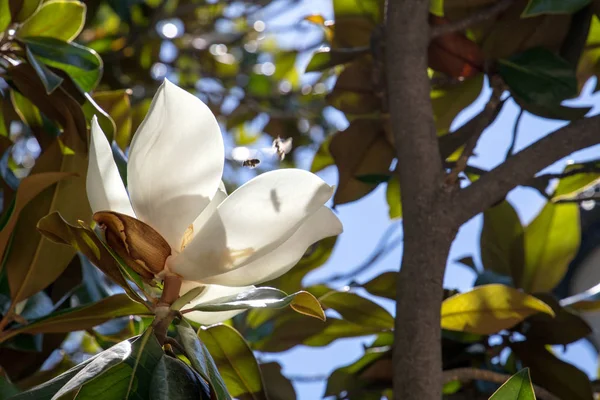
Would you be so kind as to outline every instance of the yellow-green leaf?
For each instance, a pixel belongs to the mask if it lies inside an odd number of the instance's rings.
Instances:
[[[563,171],[563,173],[573,173],[575,174],[560,179],[558,186],[552,196],[552,200],[555,201],[575,198],[578,195],[588,189],[596,185],[600,179],[600,173],[596,172],[583,172],[586,165],[578,164],[569,164]],[[582,172],[575,173],[578,169]]]
[[[116,126],[116,131],[114,139],[120,148],[124,151],[129,146],[132,135],[132,117],[130,99],[131,90],[117,90],[113,91],[97,92],[93,94],[93,98],[98,105],[112,118]]]
[[[561,281],[567,271],[569,264],[576,254],[579,247],[581,238],[579,208],[578,204],[556,204],[549,202],[532,222],[525,228],[525,265],[522,276],[519,281],[522,288],[528,292],[549,292]]]
[[[466,79],[462,83],[454,85],[449,85],[442,87],[433,88],[430,94],[436,127],[438,134],[443,134],[448,132],[452,123],[459,112],[472,103],[478,98],[483,86],[483,73],[479,75]]]
[[[320,300],[323,305],[336,311],[346,320],[355,324],[360,325],[375,327],[382,329],[392,329],[394,325],[394,319],[389,312],[379,305],[369,300],[354,293],[348,292],[337,292],[333,291],[321,297]]]
[[[69,42],[78,36],[83,28],[85,21],[86,5],[78,0],[51,0],[44,3],[31,18],[24,22],[17,32],[17,36],[24,38],[29,37],[50,37]]]
[[[11,14],[9,4],[9,0],[0,0],[0,32],[2,32],[6,30],[6,29],[9,25],[11,21]]]
[[[38,10],[43,0],[21,0],[21,7],[16,16],[14,16],[14,22],[23,22],[32,15]]]
[[[402,214],[401,195],[399,181],[395,175],[387,182],[386,194],[386,198],[388,205],[388,214],[390,219],[395,219],[402,218]]]
[[[530,315],[541,312],[554,316],[552,308],[537,298],[510,287],[498,284],[491,284],[477,287],[470,291],[452,296],[443,301],[441,309],[441,325],[443,329],[489,335],[505,329],[510,329]]]
[[[257,400],[266,400],[267,398],[263,390],[263,383],[260,369],[252,351],[240,333],[231,327],[221,324],[217,324],[207,328],[203,327],[198,331],[198,336],[209,351],[214,360],[231,396],[238,398],[242,397]]]
[[[319,301],[311,294],[305,291],[301,291],[296,293],[291,302],[290,307],[298,313],[313,317],[324,321],[326,318],[323,310]]]

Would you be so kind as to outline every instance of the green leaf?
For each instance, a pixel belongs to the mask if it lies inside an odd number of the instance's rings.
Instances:
[[[126,340],[117,344],[97,355],[77,365],[66,372],[42,384],[19,394],[10,400],[50,400],[63,387],[74,378],[81,379],[83,375],[88,375],[91,369],[99,371],[104,371],[126,359],[131,352],[132,346],[131,341]]]
[[[121,150],[125,151],[131,142],[132,134],[132,117],[130,99],[131,90],[113,90],[115,91],[94,92],[93,98],[100,108],[106,112],[114,122],[116,129],[114,139]]]
[[[397,281],[399,273],[395,271],[389,271],[383,273],[362,285],[363,288],[373,295],[382,297],[394,300],[396,299],[396,289]]]
[[[64,391],[65,394],[76,391],[78,400],[95,400],[99,398],[112,399],[135,399],[140,400],[149,398],[149,390],[152,379],[152,374],[160,359],[164,354],[162,349],[151,329],[147,329],[142,336],[135,339],[131,345],[131,350],[125,359],[118,360],[109,368],[104,368],[104,364],[96,365],[91,364],[87,367],[88,371],[83,370],[73,378],[60,390],[69,389]],[[102,373],[98,374],[95,367],[102,368]],[[55,397],[59,398],[58,392]]]
[[[263,382],[260,369],[252,351],[240,333],[227,325],[219,324],[209,327],[203,327],[198,331],[198,335],[212,356],[224,380],[230,395],[236,398],[243,396],[255,400],[265,400],[267,398],[263,390]]]
[[[378,184],[388,182],[392,177],[391,175],[375,174],[366,174],[364,175],[360,175],[355,177],[355,179],[364,183],[373,184]]]
[[[441,315],[441,324],[443,329],[487,335],[511,328],[529,316],[539,312],[554,316],[552,308],[537,298],[504,285],[496,284],[489,284],[476,287],[470,291],[452,296],[442,302]]]
[[[481,257],[484,269],[490,270],[495,273],[507,276],[520,276],[523,268],[524,260],[524,230],[518,215],[512,206],[508,201],[504,200],[486,210],[483,215],[483,226],[480,237],[480,245]]]
[[[388,181],[386,192],[386,198],[389,209],[388,210],[388,214],[390,219],[402,218],[401,192],[398,178],[394,176]]]
[[[315,154],[311,166],[310,171],[314,173],[321,171],[327,167],[335,164],[333,159],[329,150],[329,146],[333,135],[329,135],[320,145],[319,148]]]
[[[523,289],[530,293],[539,292],[549,292],[561,281],[567,271],[569,264],[576,254],[579,247],[581,238],[579,208],[578,204],[555,204],[549,202],[532,222],[525,228],[525,265],[521,279],[517,281]]]
[[[600,173],[596,172],[585,172],[586,164],[592,164],[593,167],[598,167],[597,163],[587,163],[585,164],[573,164],[567,165],[563,172],[563,173],[574,173],[574,174],[560,179],[559,184],[552,196],[552,200],[555,201],[567,199],[573,199],[586,190],[596,185],[600,179]]]
[[[310,293],[302,291],[289,295],[277,289],[266,287],[260,287],[238,294],[224,297],[213,300],[209,302],[199,304],[191,308],[184,310],[183,313],[191,311],[219,311],[244,310],[254,308],[282,308],[289,305],[297,312],[323,320],[325,317],[318,301]]]
[[[17,32],[17,36],[21,38],[25,38],[41,36],[53,38],[69,42],[79,35],[85,23],[86,5],[78,0],[50,0],[43,3],[42,5],[33,16],[23,23]],[[60,24],[55,22],[60,20]]]
[[[354,293],[346,292],[331,292],[320,298],[321,303],[326,307],[336,311],[346,320],[355,324],[369,326],[384,329],[392,329],[394,326],[394,318],[387,310],[375,303]]]
[[[193,368],[210,384],[212,393],[215,400],[232,400],[228,392],[226,386],[221,377],[209,351],[199,339],[194,330],[185,320],[179,320],[176,325],[179,341],[186,351],[187,355],[191,357],[189,360]]]
[[[563,14],[573,14],[589,4],[590,4],[591,0],[570,0],[566,1],[562,0],[529,0],[529,1],[525,9],[521,15],[522,18],[539,16],[540,15]]]
[[[489,400],[534,400],[536,399],[530,377],[529,370],[526,368],[515,374],[510,378],[491,396]]]
[[[12,89],[10,92],[11,101],[13,105],[15,111],[18,115],[21,120],[28,126],[33,129],[39,128],[43,126],[43,122],[41,114],[39,110],[28,98],[24,96],[20,93]]]
[[[57,75],[38,60],[34,54],[31,51],[29,47],[26,47],[26,55],[29,62],[35,70],[38,76],[46,89],[46,93],[49,94],[51,93],[62,83],[63,79]]]
[[[150,315],[151,313],[145,306],[132,300],[125,294],[117,294],[95,303],[58,311],[38,320],[32,321],[28,324],[8,331],[0,337],[2,341],[21,333],[25,333],[34,334],[39,333],[68,332],[88,329],[94,327],[114,318],[133,315]]]
[[[430,5],[429,12],[434,15],[438,17],[443,17],[444,15],[444,0],[430,0]]]
[[[150,400],[181,400],[194,399],[209,400],[209,395],[205,390],[198,375],[183,362],[180,360],[164,354],[154,369],[150,385]]]
[[[16,16],[13,18],[15,22],[23,22],[36,12],[41,4],[43,0],[20,0],[21,7]]]
[[[9,4],[9,0],[0,0],[0,32],[4,32],[10,24],[11,22],[11,14]]]
[[[449,132],[451,124],[460,112],[477,99],[482,90],[484,81],[483,74],[479,74],[473,77],[468,78],[459,84],[454,84],[441,87],[433,87],[430,94],[435,123],[438,134],[443,134]]]
[[[538,47],[530,49],[506,59],[498,59],[498,72],[514,94],[527,103],[549,107],[558,106],[562,100],[574,97],[578,94],[577,78],[574,70],[568,62],[548,49]]]
[[[544,105],[528,103],[524,101],[516,96],[514,96],[515,101],[526,111],[530,113],[544,118],[568,121],[574,121],[583,118],[590,111],[592,107],[567,107],[559,104],[553,105]]]
[[[554,318],[544,314],[537,314],[530,317],[524,322],[522,332],[527,338],[531,342],[553,345],[566,345],[586,337],[592,333],[590,326],[577,314],[572,312],[565,308],[561,307],[558,301],[551,294],[536,294],[536,297],[543,301],[552,308],[555,314]]]
[[[478,275],[480,272],[476,265],[474,260],[472,256],[466,256],[456,260],[454,261],[457,262],[469,268]]]
[[[588,377],[585,373],[574,366],[556,357],[542,344],[528,341],[512,343],[511,347],[515,354],[522,362],[523,366],[529,367],[533,383],[539,385],[548,390],[560,399],[579,400],[592,400],[594,397],[591,384]]]
[[[50,37],[29,37],[22,40],[27,45],[27,49],[41,61],[48,66],[60,69],[67,73],[80,88],[84,92],[88,92],[94,89],[97,85],[101,77],[103,66],[102,58],[93,50],[75,43],[69,43],[65,41]]]
[[[92,263],[102,271],[116,283],[124,289],[129,296],[139,302],[143,302],[143,300],[130,286],[126,280],[120,263],[106,247],[105,245],[88,226],[82,223],[78,227],[71,225],[64,220],[58,212],[54,212],[39,220],[37,228],[46,238],[56,243],[72,246],[87,257]]]
[[[14,396],[21,392],[20,391],[17,386],[13,385],[8,379],[1,375],[0,376],[0,398],[6,399],[12,396]]]

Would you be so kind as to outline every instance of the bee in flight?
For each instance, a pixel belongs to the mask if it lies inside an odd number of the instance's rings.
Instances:
[[[242,166],[252,168],[254,168],[260,164],[260,160],[258,159],[247,159],[242,162]]]

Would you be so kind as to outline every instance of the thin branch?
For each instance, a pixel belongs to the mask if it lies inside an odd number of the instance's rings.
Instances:
[[[518,134],[518,130],[524,111],[525,110],[521,109],[515,121],[512,134],[512,140],[510,145],[507,151],[505,158],[506,159],[510,158],[513,154],[516,144],[516,142]]]
[[[446,185],[452,186],[457,182],[459,174],[464,171],[467,166],[468,159],[470,158],[481,136],[498,114],[503,103],[500,99],[504,89],[503,83],[499,77],[494,76],[492,78],[492,93],[482,113],[482,114],[488,118],[481,118],[477,119],[478,123],[474,125],[471,135],[467,141],[461,155],[457,161],[455,166],[446,177]]]
[[[372,267],[379,259],[395,249],[401,242],[402,244],[403,237],[401,236],[390,241],[389,240],[398,227],[398,224],[394,224],[389,227],[386,230],[379,240],[375,250],[368,259],[357,266],[344,273],[333,275],[321,282],[325,284],[337,281],[350,279]]]
[[[463,383],[469,382],[475,380],[480,380],[500,384],[504,383],[512,376],[492,371],[473,368],[458,368],[455,369],[443,371],[443,380],[444,384],[457,380]],[[546,389],[537,385],[533,384],[534,390],[538,399],[543,400],[561,400],[560,398],[551,393]]]
[[[434,39],[440,36],[459,31],[463,31],[472,26],[492,18],[506,10],[513,4],[515,0],[499,0],[493,5],[487,8],[481,10],[463,19],[445,24],[432,27],[430,37]]]
[[[499,200],[515,187],[519,185],[527,184],[538,171],[567,156],[574,152],[600,143],[600,115],[575,121],[566,126],[551,133],[513,156],[459,193],[454,199],[456,208],[460,209],[457,222],[462,223],[483,211]]]

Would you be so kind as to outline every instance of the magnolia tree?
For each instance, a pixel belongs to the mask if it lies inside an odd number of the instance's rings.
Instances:
[[[16,399],[296,399],[294,388],[277,363],[257,360],[254,352],[276,354],[300,345],[320,347],[345,338],[374,337],[359,359],[330,373],[323,397],[342,399],[395,399],[592,400],[600,385],[575,366],[560,359],[551,348],[593,338],[600,303],[593,288],[600,277],[592,251],[597,245],[594,223],[581,214],[579,203],[596,199],[591,189],[600,181],[600,166],[597,160],[576,160],[559,173],[539,173],[546,167],[580,150],[600,143],[600,117],[588,116],[591,107],[564,106],[563,100],[578,98],[584,85],[600,72],[600,2],[594,0],[551,1],[547,0],[332,0],[333,20],[306,10],[317,3],[279,0],[201,2],[190,0],[0,0],[0,131],[2,210],[0,217],[0,397]],[[343,226],[326,202],[342,207],[362,198],[384,184],[390,219],[402,219],[403,243],[382,244],[370,262],[333,279],[351,288],[342,290],[331,284],[303,285],[304,276],[327,262]],[[479,257],[459,260],[477,275],[473,289],[462,293],[442,285],[451,245],[461,225],[482,214]],[[503,161],[489,171],[476,167],[472,157],[480,139],[508,103],[520,108],[509,149],[500,149]],[[517,124],[526,114],[562,121],[564,126],[516,153]],[[547,201],[537,216],[525,227],[506,195],[518,185],[536,191]],[[392,247],[404,246],[398,269],[361,283],[352,279]],[[486,105],[473,117],[454,130],[456,116],[482,96]],[[333,166],[339,171],[335,190],[314,173]],[[296,167],[308,152],[313,158],[309,171]],[[381,304],[395,301],[395,319]],[[282,24],[282,9],[295,16]],[[284,36],[315,40],[284,40]],[[337,128],[344,116],[347,128]]]

